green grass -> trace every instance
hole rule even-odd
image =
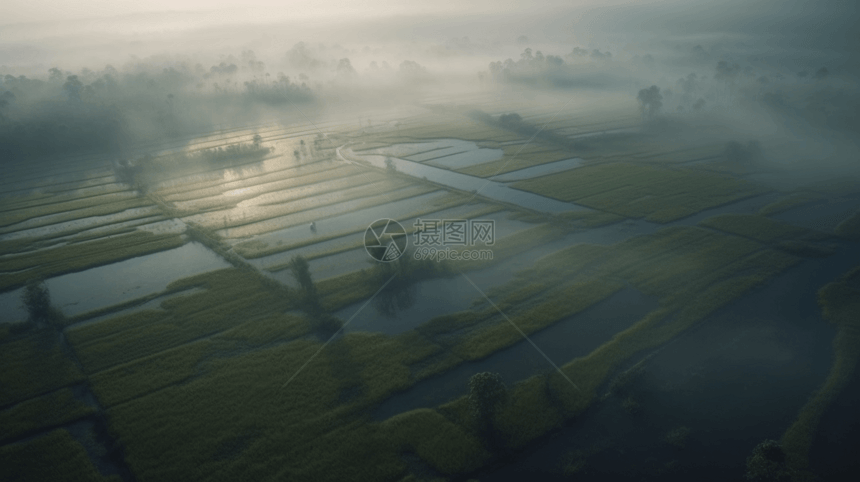
[[[800,193],[782,197],[773,202],[768,204],[760,209],[758,214],[765,216],[767,216],[780,213],[799,206],[804,205],[816,200],[821,199],[821,195],[816,193],[808,192],[810,193]]]
[[[623,287],[623,283],[616,281],[606,281],[598,280],[588,283],[571,283],[551,290],[536,303],[525,303],[519,299],[502,302],[497,305],[518,328],[528,335],[562,319],[577,313],[610,296]],[[460,357],[467,360],[477,360],[522,340],[521,334],[504,319],[500,319],[495,323],[471,333],[453,347],[452,351]],[[538,292],[544,286],[538,285]]]
[[[16,439],[43,429],[62,425],[82,418],[95,413],[96,409],[76,398],[72,389],[68,388],[63,388],[54,392],[24,401],[10,408],[0,411],[0,444]]]
[[[860,274],[860,268],[855,268],[838,280],[828,284],[819,290],[818,299],[824,318],[835,326],[837,331],[833,341],[834,361],[830,371],[823,384],[801,410],[797,419],[784,433],[781,442],[787,456],[786,461],[789,467],[798,473],[797,480],[811,479],[809,468],[809,454],[821,418],[828,408],[852,379],[860,356],[860,293],[856,281]]]
[[[806,229],[797,227],[778,221],[772,220],[760,215],[738,214],[724,214],[705,219],[699,223],[700,225],[754,239],[758,241],[770,243],[779,240],[799,237],[810,232]]]
[[[292,300],[284,297],[283,293],[270,288],[263,283],[255,273],[246,270],[226,269],[191,277],[175,282],[168,286],[169,291],[192,287],[203,287],[205,291],[165,300],[160,311],[152,310],[138,312],[95,323],[72,327],[67,330],[67,336],[87,373],[94,373],[116,365],[163,351],[202,337],[229,329],[247,321],[270,316],[291,306]]]
[[[855,241],[860,239],[860,212],[857,212],[847,219],[843,221],[836,227],[835,231],[838,235]]]
[[[557,374],[535,377],[512,388],[511,402],[499,414],[499,425],[506,447],[514,449],[528,444],[563,422],[579,415],[594,402],[598,391],[625,362],[638,354],[661,346],[734,299],[796,263],[798,259],[780,252],[762,248],[755,243],[694,228],[666,228],[653,235],[641,236],[610,247],[581,245],[573,246],[539,260],[532,268],[518,275],[515,284],[527,288],[532,280],[552,286],[560,280],[591,279],[580,286],[595,293],[594,298],[600,299],[600,284],[592,284],[603,279],[607,290],[612,290],[611,280],[620,277],[647,293],[659,296],[663,305],[586,356],[570,361],[561,368],[578,387],[579,391]],[[470,325],[481,326],[482,318],[479,313],[468,312],[433,320],[423,328],[435,340],[441,334],[460,331]],[[528,327],[529,320],[540,320],[540,316],[522,317],[515,311],[508,316]],[[489,295],[501,300],[517,291],[502,287]],[[495,340],[476,336],[478,345],[493,344]],[[540,304],[533,309],[540,313]]]
[[[126,446],[128,463],[140,481],[265,479],[314,480],[401,480],[409,474],[402,454],[413,454],[447,477],[474,471],[495,457],[476,434],[463,398],[437,408],[404,413],[378,424],[367,420],[367,409],[425,377],[445,371],[467,359],[477,359],[520,340],[520,335],[489,306],[436,318],[412,331],[396,336],[352,332],[321,349],[323,341],[301,336],[310,329],[305,319],[277,313],[290,305],[255,293],[262,290],[255,278],[241,270],[231,269],[183,279],[169,289],[206,288],[206,292],[165,301],[164,312],[144,312],[69,329],[68,336],[88,371],[109,367],[91,376],[94,391],[107,408],[112,427]],[[487,294],[528,334],[604,299],[628,283],[660,298],[662,306],[591,353],[566,363],[562,369],[583,391],[577,391],[557,375],[534,377],[511,387],[511,402],[500,411],[497,421],[505,448],[520,448],[581,413],[594,402],[597,392],[630,358],[664,344],[717,309],[796,262],[797,258],[764,247],[758,242],[693,227],[676,227],[609,246],[576,245],[543,257],[508,284]],[[379,287],[379,275],[371,269],[319,283],[318,289],[330,308],[369,297]],[[539,225],[501,239],[496,244],[500,259],[564,233],[550,225]],[[205,330],[182,336],[185,342],[165,350],[159,337],[167,323],[216,326],[223,321],[226,328],[200,340]],[[116,346],[110,351],[91,350],[93,346]],[[232,302],[241,308],[231,312]]]
[[[0,385],[3,389],[0,393],[0,408],[83,381],[83,375],[61,344],[58,333],[48,330],[32,331],[23,337],[0,344],[0,364],[3,368],[0,372]]]
[[[31,210],[27,209],[20,212],[12,212],[0,217],[0,233],[10,233],[20,230],[48,226],[65,222],[97,216],[102,216],[120,213],[128,209],[152,206],[151,202],[143,198],[134,197],[132,193],[119,193],[110,195],[100,196],[54,205],[45,206]],[[27,220],[33,220],[24,226],[12,226]]]
[[[106,481],[121,482],[120,476],[103,477],[91,462],[83,446],[78,442],[65,430],[56,430],[47,434],[25,442],[0,447],[0,480],[8,482],[42,481],[71,482],[95,482]]]
[[[621,162],[595,164],[549,176],[517,182],[513,187],[624,216],[663,223],[683,218],[703,210],[762,193],[761,189],[734,178],[688,169],[672,169],[656,166]]]
[[[382,431],[391,438],[397,449],[414,453],[440,473],[447,475],[466,473],[476,470],[489,460],[491,454],[485,449],[480,439],[460,425],[453,423],[433,409],[418,409],[395,416],[382,423]]]
[[[573,153],[535,144],[530,144],[524,148],[520,145],[503,146],[504,154],[502,159],[470,166],[456,170],[461,173],[481,177],[489,177],[525,168],[575,157]]]
[[[114,192],[80,196],[68,195],[55,195],[37,203],[22,203],[15,204],[14,198],[3,203],[8,207],[0,211],[0,227],[7,227],[26,220],[41,217],[66,213],[75,213],[92,209],[108,208],[109,212],[103,214],[110,214],[118,211],[110,207],[114,205],[120,206],[123,210],[128,208],[126,203],[137,200],[134,194],[126,189],[118,189]],[[78,215],[62,220],[79,219]]]
[[[325,439],[325,434],[340,427],[346,437],[355,437],[346,426],[343,410],[335,410],[343,381],[332,374],[328,350],[324,352],[286,387],[281,387],[320,347],[320,342],[300,340],[294,342],[254,351],[233,357],[210,360],[210,370],[201,376],[181,385],[174,385],[109,409],[116,430],[127,445],[127,460],[140,480],[234,480],[242,474],[257,481],[291,465],[299,465],[301,469],[317,473],[334,468],[314,465],[336,454],[318,453],[325,450],[343,451],[349,448],[332,439]],[[356,471],[362,466],[369,470],[370,463],[342,455],[338,468],[352,462]],[[223,447],[235,444],[238,436],[246,439],[236,453],[224,453]],[[369,441],[351,438],[353,449],[360,450]]]

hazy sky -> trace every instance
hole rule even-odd
[[[620,3],[616,1],[600,2],[592,0],[521,2],[506,0],[473,0],[468,2],[452,0],[415,1],[391,0],[337,0],[303,1],[253,0],[247,2],[234,0],[148,0],[144,2],[133,0],[83,0],[75,1],[61,0],[5,0],[2,23],[38,22],[82,18],[108,17],[149,12],[193,12],[197,13],[228,12],[246,18],[303,18],[326,16],[374,17],[402,14],[443,13],[454,15],[462,13],[513,11],[522,9],[558,5],[581,5],[599,3]]]
[[[3,14],[0,18],[0,64],[39,72],[47,65],[102,64],[135,55],[143,57],[159,53],[234,52],[248,47],[260,52],[283,52],[298,41],[338,44],[355,48],[397,45],[408,49],[410,45],[439,43],[466,36],[479,43],[516,46],[514,40],[521,35],[529,36],[531,46],[560,54],[576,45],[641,54],[670,46],[708,45],[731,45],[740,52],[752,45],[759,52],[792,49],[792,55],[802,56],[804,51],[846,57],[841,64],[853,62],[847,54],[860,48],[860,1],[854,0],[386,0],[248,0],[3,0]],[[493,55],[516,56],[516,51],[493,52]]]

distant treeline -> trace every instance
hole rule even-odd
[[[260,70],[262,63],[249,61],[246,67],[223,63],[208,69],[199,64],[176,62],[167,67],[161,62],[132,64],[121,72],[109,65],[99,72],[85,69],[76,74],[51,68],[43,78],[7,75],[0,79],[0,158],[13,160],[91,152],[106,152],[121,158],[131,146],[253,121],[266,106],[280,107],[287,104],[313,102],[314,94],[304,83],[297,85],[281,72],[274,77]]]
[[[510,113],[504,114],[494,117],[480,110],[471,110],[467,115],[473,119],[494,126],[509,130],[529,139],[534,138],[549,142],[563,148],[574,150],[581,150],[587,148],[583,142],[574,140],[559,134],[550,130],[544,130],[540,127],[524,121],[518,113]]]
[[[540,51],[533,52],[531,48],[526,48],[521,54],[519,60],[515,61],[509,58],[504,61],[495,61],[490,63],[488,71],[479,73],[479,78],[483,81],[491,80],[495,82],[509,82],[530,84],[547,83],[560,87],[570,86],[574,80],[571,75],[574,71],[574,65],[587,61],[597,61],[601,62],[611,60],[613,54],[595,49],[590,51],[577,47],[565,56],[545,55]]]

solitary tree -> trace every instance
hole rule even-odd
[[[51,306],[50,295],[48,289],[42,281],[38,280],[33,280],[27,284],[23,294],[23,302],[28,312],[29,318],[31,322],[38,326],[44,326],[55,323],[61,320],[62,314],[56,309]]]
[[[649,88],[641,89],[638,93],[637,99],[638,99],[640,105],[640,109],[644,118],[649,119],[655,117],[659,112],[662,107],[662,102],[663,98],[657,85],[653,85]]]
[[[482,372],[472,376],[470,380],[470,390],[469,401],[473,417],[477,422],[480,429],[490,435],[495,431],[493,420],[497,409],[507,401],[508,397],[507,389],[500,375],[496,373]]]
[[[300,255],[296,255],[291,260],[289,264],[292,273],[304,292],[305,298],[306,301],[312,304],[317,304],[317,296],[316,289],[309,270],[309,265],[306,259]]]

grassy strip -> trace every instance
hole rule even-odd
[[[836,227],[835,232],[840,236],[853,240],[860,240],[860,212],[857,212],[847,219],[843,221]]]
[[[275,312],[290,308],[292,301],[284,296],[283,292],[274,290],[261,281],[258,274],[248,270],[231,268],[203,274],[177,281],[168,286],[168,290],[177,290],[195,286],[204,287],[205,291],[166,300],[162,304],[163,311],[148,310],[67,329],[67,335],[87,373],[94,373],[122,363],[164,351],[202,337],[223,331],[247,321],[270,315]]]
[[[559,150],[553,150],[543,147],[530,145],[518,153],[520,146],[511,145],[504,147],[505,154],[502,159],[470,166],[457,170],[457,172],[478,177],[489,177],[517,170],[576,157],[572,153]]]
[[[59,426],[90,415],[96,412],[95,408],[86,404],[78,399],[71,388],[64,388],[51,393],[22,402],[8,409],[0,411],[0,444],[35,432],[45,428]]]
[[[160,297],[180,291],[172,291],[166,290],[164,291],[150,294],[141,298],[137,298],[124,302],[82,313],[72,317],[66,317],[63,321],[65,326],[70,326],[90,319],[99,317],[118,312],[144,304]]]
[[[181,246],[185,241],[181,235],[157,235],[143,231],[137,231],[133,233],[79,244],[68,245],[36,252],[0,259],[0,271],[7,272],[0,275],[0,290],[12,289],[24,285],[28,280],[39,277],[45,278],[98,266]]]
[[[769,243],[784,239],[798,237],[808,233],[808,230],[770,219],[760,215],[738,214],[724,214],[705,219],[698,224],[703,226]]]
[[[505,300],[499,307],[518,328],[528,335],[548,326],[564,318],[580,312],[620,290],[624,285],[621,281],[598,280],[591,282],[582,282],[570,283],[552,291],[541,299],[540,302],[524,303],[520,300]],[[462,338],[456,345],[451,348],[454,353],[465,360],[479,360],[501,349],[521,341],[522,337],[506,320],[500,320],[494,324],[475,331]],[[544,285],[536,285],[538,292]],[[522,308],[523,303],[526,307]]]
[[[26,208],[0,215],[0,228],[4,228],[0,232],[5,233],[17,231],[9,226],[40,217],[48,217],[44,220],[28,223],[27,228],[39,227],[82,218],[101,215],[113,214],[127,209],[144,206],[150,204],[138,198],[131,192],[125,192],[112,194],[93,196],[87,198],[58,203],[32,208]]]
[[[4,367],[0,374],[0,387],[4,388],[0,394],[0,408],[82,381],[84,376],[62,347],[59,336],[51,330],[39,330],[28,334],[20,338],[0,344],[0,366]]]
[[[818,293],[818,299],[824,318],[836,326],[836,334],[833,341],[834,363],[824,383],[821,387],[801,410],[796,421],[787,429],[782,438],[782,446],[786,453],[786,463],[795,473],[793,480],[816,480],[809,470],[809,451],[814,439],[818,425],[823,414],[851,380],[860,358],[860,292],[857,288],[857,279],[860,279],[860,268],[855,268],[840,279],[824,286]]]
[[[117,475],[103,477],[93,465],[83,446],[73,438],[69,432],[61,429],[25,442],[0,447],[0,479],[9,482],[39,481],[74,482],[98,482],[105,481],[120,482],[123,480]]]
[[[195,350],[209,348],[185,345],[169,353],[181,381],[131,399],[138,376],[142,386],[163,369],[156,357],[118,366],[93,383],[124,401],[108,409],[115,429],[127,446],[127,460],[141,481],[230,479],[234,478],[308,480],[399,480],[408,470],[398,453],[411,451],[444,475],[457,475],[483,465],[490,457],[470,422],[464,398],[434,410],[420,410],[397,416],[380,424],[366,422],[362,411],[385,397],[414,383],[411,366],[435,359],[433,370],[452,366],[457,359],[446,355],[434,338],[452,336],[473,320],[488,319],[493,310],[448,315],[446,320],[435,319],[417,331],[395,337],[362,333],[349,334],[331,343],[321,352],[322,342],[302,338],[245,352],[235,336],[217,335],[205,342],[216,344],[215,355],[194,364]],[[519,448],[581,412],[590,404],[600,385],[632,355],[664,343],[715,310],[793,262],[797,259],[759,248],[759,244],[695,228],[670,228],[653,235],[613,246],[587,247],[543,259],[534,271],[517,277],[510,287],[493,295],[506,310],[522,306],[515,314],[528,329],[568,312],[621,286],[620,275],[643,276],[675,255],[696,266],[678,272],[681,262],[668,264],[681,280],[660,274],[651,289],[660,291],[665,305],[587,356],[573,361],[563,368],[583,392],[553,377],[535,377],[513,387],[511,402],[498,413],[498,426],[505,448]],[[376,289],[379,276],[344,283],[343,288]],[[271,338],[265,327],[278,323],[260,325],[259,343]],[[556,277],[567,281],[560,289],[546,291]],[[554,233],[548,226],[537,226],[530,235]],[[120,333],[128,322],[116,322],[113,331]],[[132,369],[127,380],[120,381],[124,368]],[[203,308],[188,306],[187,317]],[[199,280],[188,279],[182,285],[199,284]],[[565,279],[571,273],[584,279]]]
[[[280,470],[287,470],[289,480],[314,480],[314,474],[350,469],[382,477],[376,480],[392,479],[392,472],[399,473],[403,467],[381,473],[372,466],[396,464],[396,456],[375,453],[369,429],[347,423],[342,410],[334,410],[344,381],[333,375],[331,364],[338,362],[329,355],[338,350],[325,350],[285,388],[280,387],[321,347],[319,342],[299,340],[291,343],[251,352],[226,359],[212,359],[210,370],[204,375],[185,384],[172,386],[108,409],[116,430],[127,445],[127,460],[141,481],[236,479],[244,477],[261,480],[272,477]],[[338,437],[327,436],[334,429]],[[335,463],[319,464],[327,460]]]
[[[656,166],[628,163],[602,163],[535,179],[516,182],[514,187],[623,216],[637,218],[645,217],[653,222],[667,222],[688,216],[700,211],[761,193],[761,189],[756,188],[743,181],[724,176],[687,169],[670,169]]]
[[[165,220],[165,218],[155,213],[141,213],[125,218],[120,221],[111,220],[65,230],[58,230],[54,229],[42,236],[21,238],[8,241],[0,241],[0,254],[15,254],[50,247],[63,242],[72,242],[76,243],[123,234],[131,233],[139,226],[153,223]],[[130,222],[138,221],[128,225],[108,230],[100,230],[99,229],[116,224]],[[86,233],[92,230],[99,230],[95,233]]]
[[[434,409],[418,409],[392,417],[381,424],[381,430],[389,436],[399,451],[406,451],[414,453],[436,470],[445,475],[468,473],[479,468],[490,459],[491,455],[484,447],[480,438],[473,432],[447,419]]]
[[[82,196],[78,191],[83,188],[77,186],[68,194],[56,194],[44,193],[36,195],[4,198],[4,202],[0,207],[0,213],[7,213],[22,210],[29,210],[54,205],[63,205],[77,201],[85,206],[88,199],[98,196],[106,196],[123,192],[128,191],[127,187],[117,183],[113,182],[106,184],[114,187],[108,188],[103,187],[104,191],[93,194],[88,193]],[[54,208],[48,208],[50,211]]]
[[[776,214],[786,211],[792,208],[807,204],[813,201],[821,199],[821,195],[816,193],[801,193],[788,196],[785,196],[763,207],[759,210],[758,214],[765,216]]]
[[[123,403],[163,388],[187,381],[208,372],[203,362],[213,356],[234,356],[237,352],[241,353],[270,344],[293,339],[306,334],[310,331],[310,325],[304,318],[283,314],[273,314],[264,318],[251,320],[211,337],[131,361],[97,373],[90,376],[94,391],[103,405],[108,407]]]
[[[439,349],[414,333],[395,337],[361,333],[350,334],[328,345],[310,365],[305,363],[321,346],[321,342],[301,339],[236,353],[232,348],[238,340],[232,331],[206,341],[215,355],[204,361],[193,377],[108,408],[114,427],[127,445],[127,460],[141,480],[230,480],[243,475],[259,480],[275,477],[296,480],[396,480],[404,475],[406,468],[397,453],[412,449],[442,473],[455,473],[477,467],[488,457],[478,438],[431,411],[414,413],[382,424],[366,424],[361,418],[360,409],[410,385],[409,365]],[[160,365],[172,371],[170,362],[160,363],[155,358],[121,366],[92,378],[97,390],[111,392],[121,384],[108,384],[108,374],[123,378],[124,369],[132,370],[122,385],[134,389],[137,380],[157,379]],[[199,348],[194,348],[179,364],[187,366]],[[357,393],[352,402],[343,402],[343,393]],[[180,358],[180,350],[192,350],[189,344],[170,353]],[[303,371],[291,379],[301,367]]]

